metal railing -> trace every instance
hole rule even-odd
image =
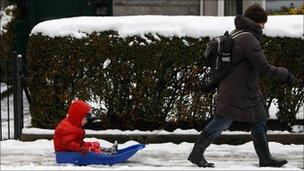
[[[22,56],[14,54],[13,58],[10,60],[4,59],[0,59],[0,116],[1,120],[0,133],[0,140],[13,139],[19,139],[21,135],[21,131],[23,127],[23,86],[22,82],[23,78],[22,69]]]
[[[10,67],[12,62],[9,60],[0,60],[0,87],[1,85],[0,92],[0,104],[1,108],[0,113],[1,123],[0,132],[0,136],[1,140],[8,139],[12,138],[11,137],[11,124],[10,120],[12,119],[12,112],[11,108],[13,107],[10,102],[11,100],[10,93],[11,95],[12,91],[11,78],[12,78],[9,73],[10,73]],[[4,127],[5,129],[2,128]]]

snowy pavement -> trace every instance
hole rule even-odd
[[[206,151],[206,157],[210,162],[214,162],[216,167],[213,169],[204,169],[196,167],[186,160],[186,159],[194,143],[187,143],[175,144],[171,143],[157,144],[147,144],[145,148],[132,157],[125,163],[110,166],[98,165],[84,166],[82,167],[70,165],[56,165],[53,149],[53,141],[45,140],[39,140],[31,142],[24,142],[13,140],[7,140],[5,141],[1,141],[1,166],[0,170],[303,170],[303,145],[283,145],[279,143],[270,142],[270,149],[273,155],[273,156],[286,157],[289,163],[281,168],[259,168],[257,164],[258,160],[254,150],[252,142],[237,146],[227,145],[216,145],[212,144]],[[85,141],[99,141],[104,146],[111,146],[111,143],[103,140],[93,138],[89,138]],[[121,148],[138,143],[134,141],[130,141],[123,144],[119,144],[119,148]]]

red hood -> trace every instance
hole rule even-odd
[[[91,106],[87,103],[81,100],[76,100],[71,103],[68,109],[68,115],[67,117],[70,122],[75,125],[81,127],[81,123],[82,119],[86,116],[91,109]]]

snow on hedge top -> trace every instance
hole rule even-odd
[[[191,37],[196,38],[209,36],[212,37],[222,35],[226,30],[231,31],[234,29],[234,17],[222,17],[200,16],[133,16],[111,17],[87,17],[82,17],[65,18],[46,21],[40,23],[33,28],[31,35],[39,33],[45,36],[54,37],[58,37],[71,36],[77,38],[82,38],[93,32],[113,31],[117,31],[120,37],[125,37],[137,35],[150,34],[148,33],[161,35],[167,37],[171,37],[175,36],[180,37]],[[270,16],[265,26],[264,35],[272,37],[286,37],[303,38],[303,15],[290,15],[288,16]]]
[[[5,9],[0,11],[0,35],[7,32],[6,28],[5,28],[7,24],[11,22],[13,18],[12,10],[17,7],[13,6],[15,5],[12,5],[5,8]]]

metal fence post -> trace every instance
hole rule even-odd
[[[21,130],[23,127],[22,114],[23,116],[23,102],[22,75],[22,55],[18,55],[15,53],[14,52],[13,60],[14,66],[14,70],[13,74],[14,78],[14,137],[15,139],[19,139],[21,135]]]
[[[2,99],[0,97],[0,119],[1,123],[0,128],[0,141],[2,141],[2,112],[1,107],[2,109],[2,103],[1,105],[2,101],[1,103]],[[2,79],[2,75],[1,74],[5,75],[2,73],[1,66],[0,64],[0,96],[2,92],[1,85]]]

